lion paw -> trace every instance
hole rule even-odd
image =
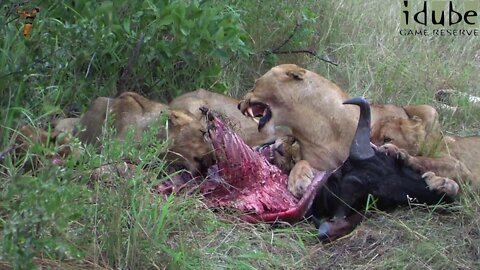
[[[401,149],[395,145],[390,143],[388,143],[378,147],[378,151],[385,154],[389,156],[395,157],[398,159],[404,160],[408,160],[409,156],[408,152],[406,150],[402,149]]]
[[[440,177],[435,175],[435,173],[431,172],[427,172],[422,175],[423,180],[424,179],[428,186],[430,190],[435,190],[435,191],[444,193],[449,196],[455,196],[457,195],[459,190],[459,186],[454,180],[444,177]]]
[[[301,160],[295,164],[289,175],[288,182],[288,189],[296,198],[301,198],[306,191],[312,180],[314,176],[314,172],[312,168],[306,160]]]

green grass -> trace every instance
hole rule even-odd
[[[398,35],[399,27],[399,20],[400,2],[391,1],[383,2],[372,1],[361,3],[345,0],[337,3],[329,16],[321,18],[321,25],[325,25],[322,30],[322,48],[330,54],[327,55],[341,64],[337,67],[332,67],[317,61],[308,65],[320,73],[335,81],[353,95],[365,95],[377,103],[412,104],[430,104],[435,105],[433,98],[435,92],[440,89],[450,88],[479,96],[480,92],[476,78],[479,71],[478,53],[480,49],[480,45],[476,37],[406,37]],[[464,104],[464,111],[452,118],[447,112],[441,114],[444,127],[456,133],[464,132],[468,129],[475,129],[471,133],[478,134],[479,123],[478,118],[478,112]]]
[[[21,20],[4,25],[8,18],[0,17],[0,104],[0,144],[4,150],[11,142],[13,131],[26,122],[45,128],[53,118],[79,114],[95,96],[115,96],[117,80],[142,32],[146,36],[131,85],[140,93],[165,101],[178,94],[200,86],[241,96],[261,74],[278,63],[296,63],[315,71],[336,82],[351,95],[364,95],[378,103],[413,104],[436,104],[433,97],[436,90],[448,88],[480,96],[478,84],[480,44],[478,38],[458,37],[403,37],[398,34],[399,1],[359,1],[348,0],[332,1],[295,0],[273,1],[205,1],[225,13],[234,27],[229,29],[231,38],[220,43],[214,38],[199,35],[176,40],[179,50],[167,50],[171,37],[196,28],[190,24],[180,28],[161,28],[161,18],[154,10],[167,1],[102,1],[101,8],[88,1],[31,1],[31,5],[40,4],[42,10],[35,22],[32,38],[26,41],[21,35]],[[161,182],[165,163],[157,156],[164,143],[153,145],[143,142],[142,152],[128,144],[110,144],[100,154],[87,147],[79,160],[69,160],[64,167],[47,165],[33,172],[21,171],[23,164],[39,158],[41,163],[48,163],[42,156],[48,149],[34,146],[24,159],[14,161],[8,156],[0,167],[0,268],[28,269],[32,266],[65,269],[373,269],[477,269],[480,243],[479,195],[466,189],[460,201],[445,209],[433,211],[433,207],[404,208],[388,214],[371,212],[366,221],[347,237],[327,245],[318,242],[313,225],[307,222],[291,225],[247,224],[226,213],[213,212],[205,206],[197,195],[180,195],[164,198],[152,192],[152,187]],[[440,111],[443,129],[446,133],[480,135],[480,111],[459,99],[460,112],[453,115],[447,111]],[[142,155],[142,163],[153,163],[146,175],[137,172],[132,179],[126,180],[114,174],[100,181],[90,180],[91,171],[104,162],[118,162],[124,155],[134,159]],[[302,24],[285,49],[311,49],[339,64],[334,66],[307,55],[264,55],[265,51],[277,48],[293,31],[296,21]],[[3,1],[0,5],[10,5],[12,1]],[[213,22],[222,22],[222,18],[213,18]],[[181,14],[182,7],[179,3],[176,7]]]

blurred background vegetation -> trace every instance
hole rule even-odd
[[[123,91],[135,91],[155,100],[167,102],[178,95],[201,87],[239,97],[253,85],[253,81],[273,66],[283,63],[295,63],[313,70],[334,81],[352,95],[363,95],[378,103],[413,104],[427,103],[437,106],[432,97],[438,89],[452,89],[479,96],[480,44],[477,37],[405,37],[399,35],[400,1],[369,1],[285,0],[271,1],[249,0],[207,0],[201,1],[147,0],[89,1],[72,0],[32,1],[0,0],[0,146],[4,149],[10,142],[13,131],[26,122],[46,128],[53,118],[81,115],[95,96],[114,96]],[[150,192],[152,181],[140,175],[127,182],[119,182],[115,187],[99,184],[87,189],[88,175],[84,174],[105,158],[91,151],[90,161],[67,165],[67,171],[57,167],[48,167],[32,175],[19,175],[19,164],[2,165],[0,212],[1,241],[0,266],[31,269],[34,265],[62,269],[96,268],[139,269],[151,268],[170,269],[290,269],[318,267],[322,265],[365,269],[391,267],[469,268],[478,266],[478,233],[467,240],[462,236],[478,229],[478,196],[461,205],[460,220],[432,215],[429,210],[378,218],[366,223],[367,234],[361,234],[342,249],[342,242],[325,247],[318,244],[312,224],[270,230],[268,225],[253,226],[227,220],[212,213],[196,198],[160,200]],[[460,99],[455,103],[461,108],[455,113],[440,111],[444,131],[460,134],[480,135],[479,109]],[[31,37],[26,40],[22,34],[25,17],[16,18],[16,10],[30,10],[37,6],[41,11],[34,20]],[[101,154],[117,160],[118,148]],[[451,260],[449,254],[462,255]],[[445,218],[448,225],[439,226]],[[294,53],[301,49],[310,53]]]

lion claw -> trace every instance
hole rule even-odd
[[[435,175],[435,173],[430,171],[423,174],[422,177],[424,179],[428,186],[430,190],[433,190],[439,192],[444,193],[449,196],[455,196],[458,194],[459,190],[459,185],[454,180],[444,177],[440,177]]]
[[[395,145],[390,143],[388,143],[378,147],[378,151],[385,154],[389,156],[392,156],[398,159],[403,160],[407,160],[409,156],[407,152],[405,150],[401,149]]]

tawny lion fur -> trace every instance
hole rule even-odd
[[[316,170],[332,170],[338,167],[347,158],[352,140],[358,123],[359,111],[356,106],[344,106],[343,102],[351,97],[334,83],[313,72],[292,64],[284,64],[273,68],[257,80],[252,90],[245,95],[239,106],[240,110],[245,114],[249,108],[258,104],[265,104],[270,108],[272,116],[269,122],[276,126],[286,126],[291,129],[292,135],[299,142],[301,159],[305,161]],[[437,114],[435,109],[427,105],[400,107],[392,105],[371,105],[372,125],[384,118],[394,116],[406,119],[416,116],[422,118],[429,127],[429,132],[438,129]],[[298,196],[305,188],[301,184],[296,186],[295,182],[309,184],[309,179],[303,179],[309,175],[302,161],[300,170],[294,167],[289,178],[289,182],[290,191]]]
[[[375,145],[380,146],[386,143],[390,143],[414,156],[416,156],[408,160],[414,166],[419,166],[443,176],[458,180],[459,182],[463,180],[468,181],[476,187],[480,185],[480,168],[477,161],[480,160],[480,136],[463,137],[457,136],[444,136],[439,133],[434,136],[427,136],[426,127],[424,123],[421,119],[402,119],[395,117],[390,117],[375,124],[372,129],[372,135],[371,140]]]
[[[173,109],[184,110],[192,114],[198,119],[202,119],[202,114],[199,108],[204,107],[218,112],[227,117],[235,130],[248,146],[257,146],[274,141],[279,136],[287,132],[280,133],[281,131],[270,131],[263,130],[259,133],[257,124],[244,116],[237,108],[239,101],[235,98],[202,89],[199,89],[179,96],[172,100],[169,105]]]
[[[167,105],[157,102],[152,101],[138,94],[131,92],[125,92],[115,98],[100,97],[94,100],[90,107],[80,120],[80,124],[81,129],[78,135],[81,141],[85,143],[99,144],[101,138],[102,132],[107,125],[109,117],[116,132],[115,137],[120,140],[124,139],[129,129],[133,129],[135,139],[139,139],[143,132],[159,121],[163,117],[168,119],[165,129],[161,129],[157,135],[159,141],[169,139],[171,144],[167,153],[167,159],[174,161],[185,167],[192,172],[196,172],[199,170],[204,170],[209,166],[213,164],[213,155],[209,144],[205,142],[204,137],[205,129],[196,117],[185,111],[170,109]]]

